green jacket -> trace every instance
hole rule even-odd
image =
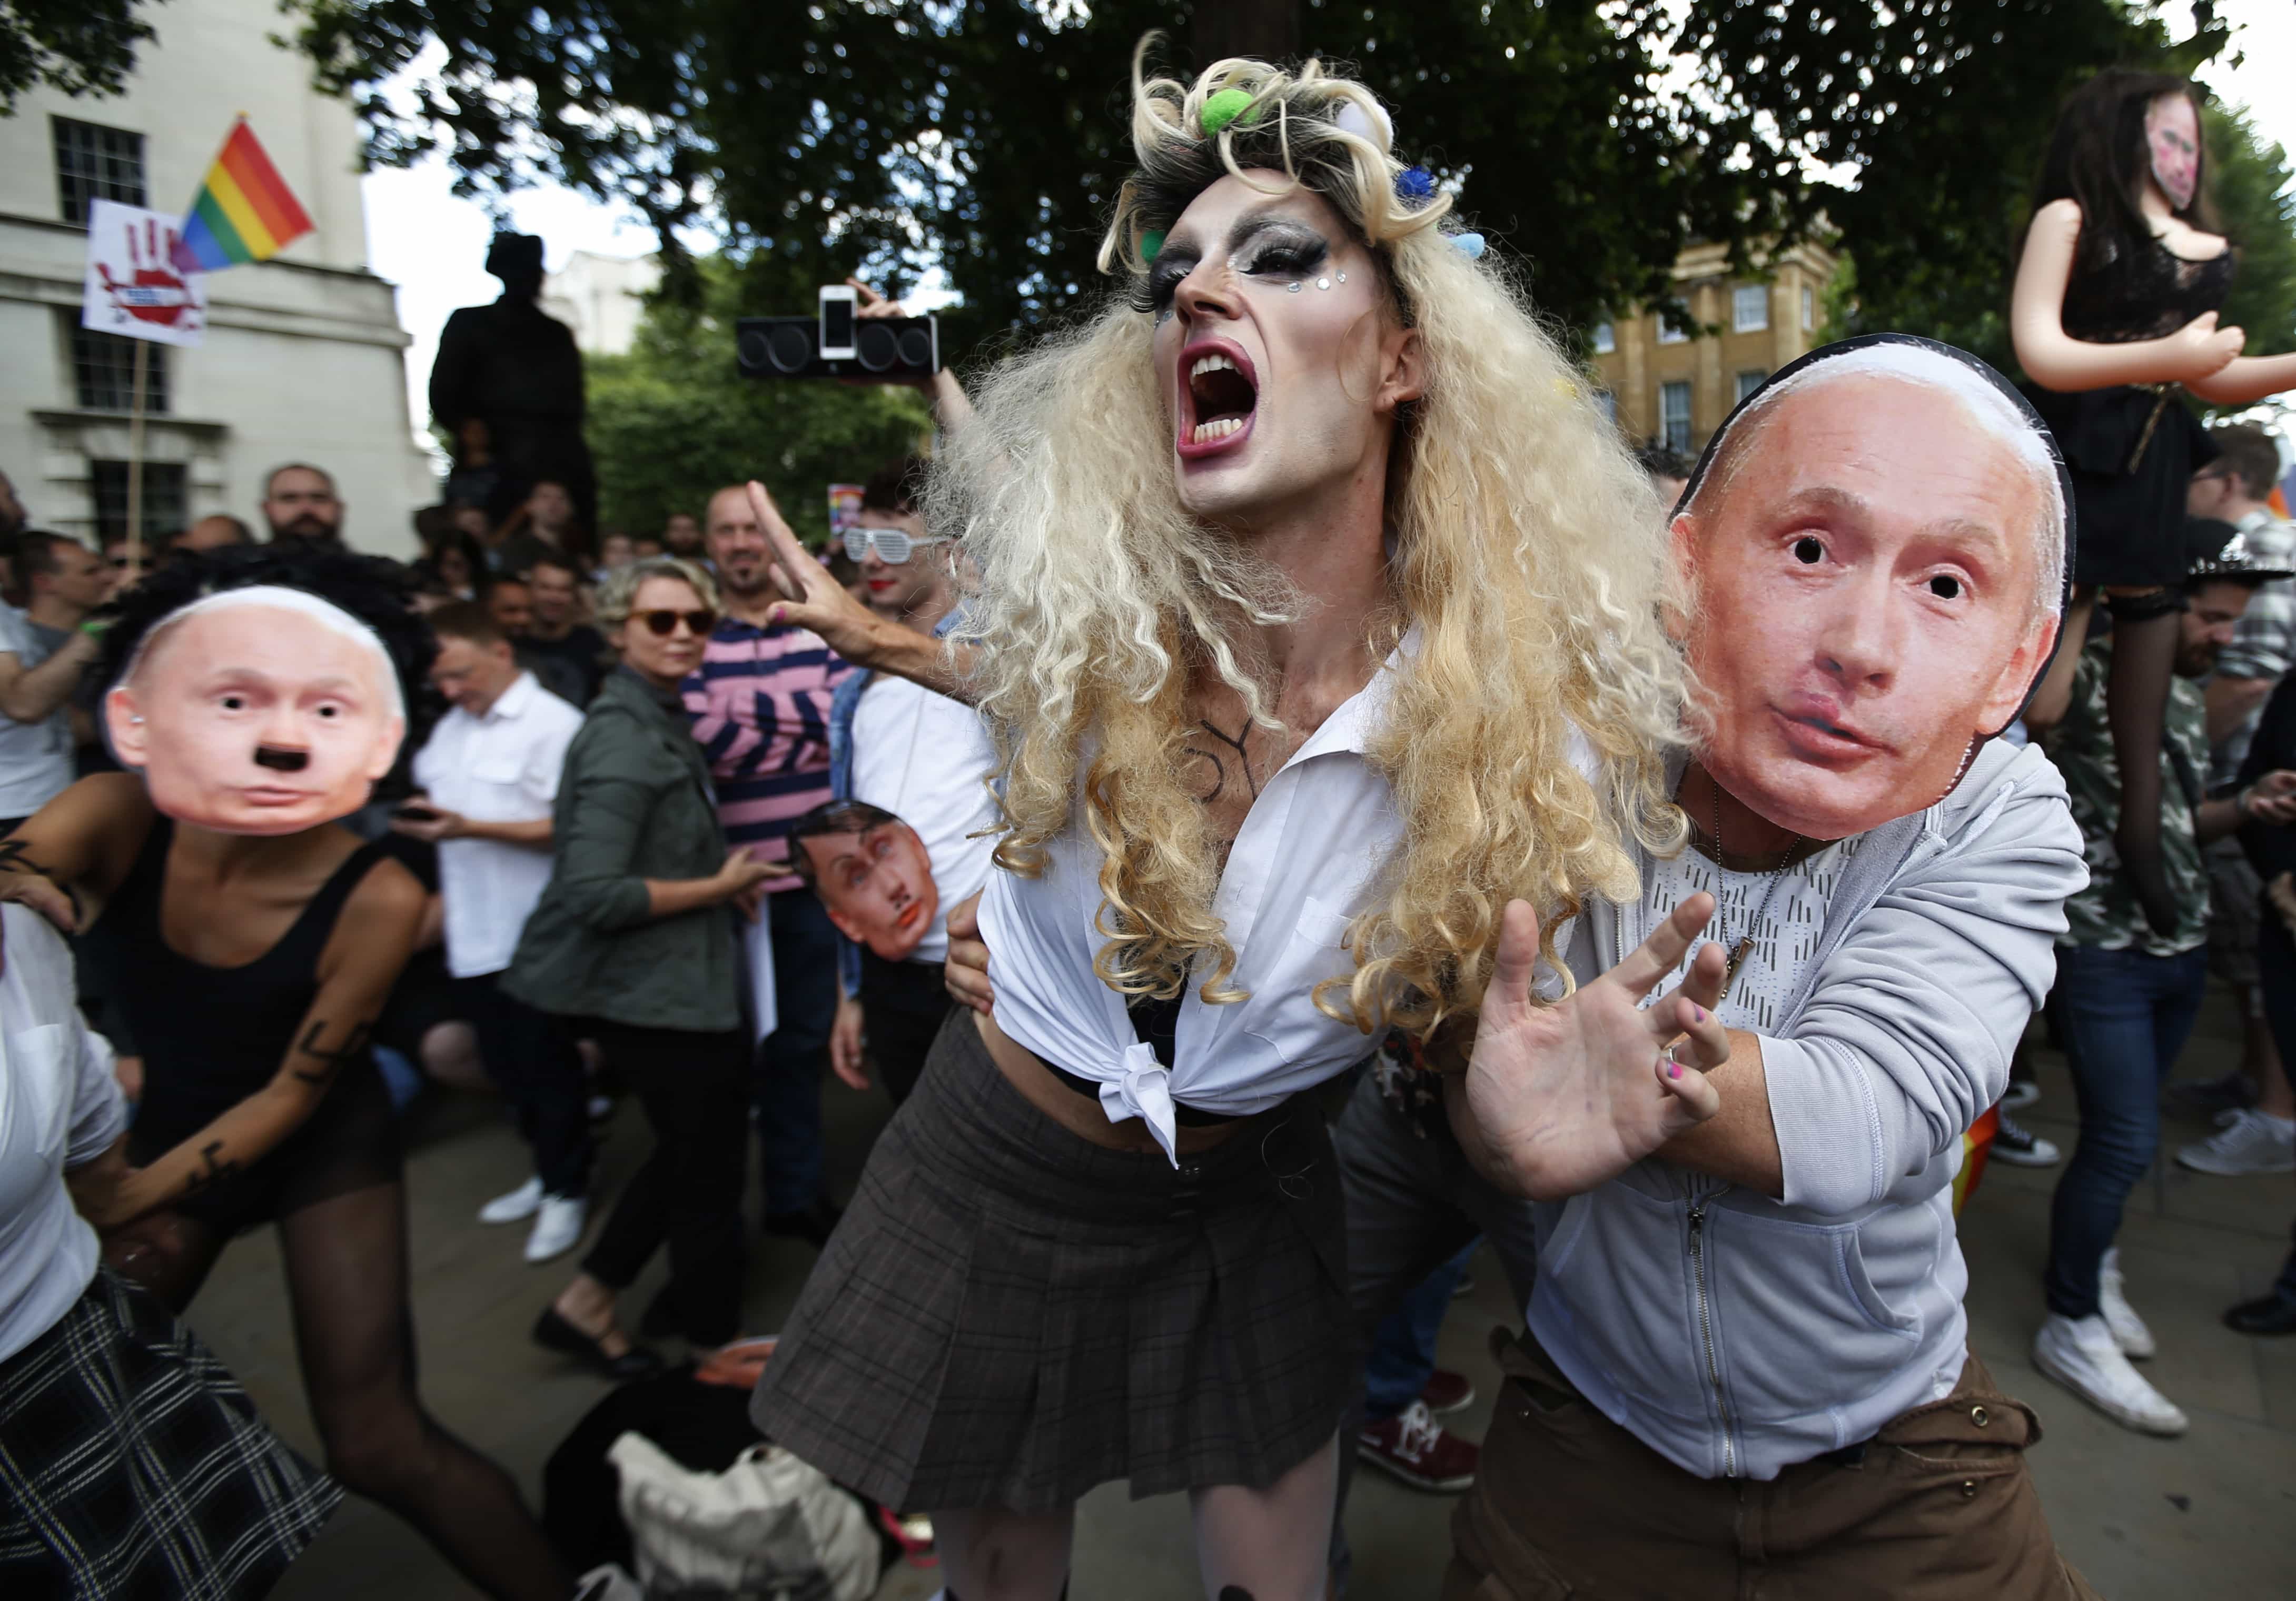
[[[707,878],[723,865],[728,848],[718,817],[706,763],[684,715],[627,669],[609,675],[568,750],[555,800],[553,877],[527,922],[502,988],[515,998],[552,1014],[604,1018],[633,1025],[702,1032],[730,1031],[741,1023],[733,913],[720,904],[664,919],[649,919],[646,881]]]

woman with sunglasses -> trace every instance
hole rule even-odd
[[[656,1138],[654,1151],[627,1185],[578,1276],[539,1316],[533,1333],[538,1344],[580,1357],[618,1381],[658,1369],[659,1358],[630,1342],[616,1323],[616,1299],[666,1239],[671,1254],[671,1279],[645,1324],[702,1344],[724,1344],[735,1335],[745,1259],[739,1208],[744,1175],[749,1050],[737,1004],[736,948],[728,906],[752,917],[766,868],[744,852],[728,850],[713,801],[706,762],[690,731],[678,686],[699,666],[718,612],[716,584],[698,564],[657,556],[611,572],[598,594],[597,618],[620,655],[569,748],[555,802],[554,874],[523,933],[503,989],[594,1037],[637,1090]]]

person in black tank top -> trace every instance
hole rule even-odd
[[[2069,97],[2053,133],[2014,284],[2011,335],[2030,399],[2049,426],[2072,478],[2078,543],[2075,603],[2068,609],[2054,664],[2035,698],[2061,699],[2080,655],[2098,588],[2104,590],[2116,638],[2106,705],[2124,790],[2115,842],[2122,871],[2151,924],[2165,935],[2178,920],[2161,850],[2161,777],[2157,760],[2179,635],[2180,585],[2189,564],[2217,552],[2187,548],[2185,510],[2192,473],[2216,457],[2216,448],[2177,389],[2214,404],[2246,404],[2296,386],[2296,356],[2242,357],[2243,331],[2218,326],[2217,314],[2236,272],[2236,252],[2218,233],[2206,194],[2199,95],[2192,83],[2174,77],[2108,69]]]
[[[116,1001],[145,1060],[145,1089],[131,1136],[130,1158],[144,1164],[195,1134],[228,1108],[263,1088],[294,1047],[317,989],[319,960],[351,894],[388,855],[381,843],[364,844],[345,858],[275,944],[244,966],[216,967],[183,956],[168,944],[162,927],[163,880],[176,823],[157,817],[134,868],[89,934],[92,957],[124,977]],[[303,1205],[398,1179],[400,1170],[395,1117],[370,1052],[363,1041],[346,1045],[347,1054],[310,1119],[267,1156],[176,1202],[172,1211],[211,1224],[224,1238]]]
[[[130,1133],[74,1185],[79,1207],[105,1236],[105,1260],[182,1310],[235,1232],[276,1220],[308,1401],[335,1477],[413,1523],[467,1579],[492,1596],[523,1601],[559,1601],[574,1582],[501,1469],[437,1425],[415,1396],[404,1201],[395,1125],[366,1039],[416,937],[426,897],[407,870],[327,819],[344,793],[363,802],[375,775],[344,783],[345,746],[389,727],[391,747],[433,649],[391,565],[339,552],[264,548],[170,567],[132,592],[107,641],[107,730],[132,771],[82,780],[0,845],[0,898],[28,903],[70,927],[87,926],[86,960],[106,968],[145,1058],[144,1101]]]

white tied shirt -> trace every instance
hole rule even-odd
[[[550,817],[567,749],[583,720],[581,713],[542,687],[532,674],[522,672],[482,717],[455,707],[442,719],[414,762],[414,780],[438,806],[472,820],[490,822],[529,821]],[[553,857],[550,849],[468,837],[442,840],[438,845],[447,968],[458,979],[500,972],[511,964],[521,930],[551,877]]]
[[[94,1276],[99,1254],[97,1237],[74,1207],[62,1175],[102,1156],[127,1128],[126,1105],[116,1082],[111,1045],[87,1029],[77,1010],[72,958],[60,934],[28,908],[11,903],[0,907],[4,927],[4,970],[0,970],[0,1361],[13,1356],[47,1331],[70,1311]]]
[[[1231,983],[1250,994],[1242,1002],[1207,1006],[1193,979],[1180,1005],[1171,1069],[1138,1037],[1122,997],[1097,977],[1093,961],[1106,940],[1095,925],[1103,904],[1098,877],[1103,858],[1085,828],[1075,822],[1049,844],[1046,872],[1033,879],[992,870],[980,908],[1002,1031],[1049,1064],[1101,1084],[1100,1101],[1112,1123],[1139,1116],[1176,1164],[1174,1103],[1232,1117],[1253,1115],[1332,1076],[1366,1056],[1374,1043],[1351,1024],[1325,1015],[1311,998],[1323,980],[1351,976],[1355,961],[1340,943],[1353,916],[1365,909],[1405,829],[1388,785],[1364,754],[1391,692],[1398,653],[1318,728],[1258,795],[1234,841],[1213,903],[1238,958]]]
[[[996,822],[996,809],[985,782],[997,764],[994,744],[977,710],[895,675],[880,673],[864,689],[853,717],[851,796],[898,816],[916,831],[927,853],[940,903],[932,924],[909,960],[923,963],[944,961],[947,948],[947,910],[981,890],[988,877],[995,841],[980,833]]]

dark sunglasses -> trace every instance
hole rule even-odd
[[[639,615],[639,618],[652,633],[659,637],[669,637],[681,619],[696,637],[706,637],[713,631],[718,614],[706,609],[683,611],[664,609],[647,611]]]

